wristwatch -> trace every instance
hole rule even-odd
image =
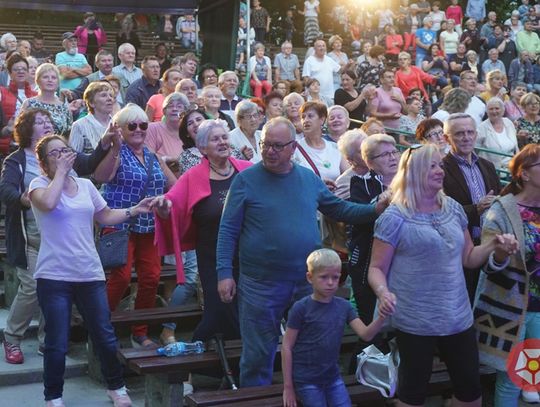
[[[125,213],[127,218],[130,219],[131,219],[132,215],[131,210],[131,208],[127,208],[129,209],[126,209]]]

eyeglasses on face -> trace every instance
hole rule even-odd
[[[385,152],[372,157],[372,159],[382,158],[387,159],[388,159],[391,157],[398,157],[400,153],[398,150],[390,150],[392,151],[387,151]]]
[[[50,156],[56,159],[57,159],[63,154],[67,154],[73,152],[73,151],[74,150],[69,147],[65,147],[58,149],[54,149],[47,153],[47,156]]]
[[[273,148],[275,152],[279,152],[283,151],[285,147],[295,142],[295,140],[292,140],[284,144],[278,143],[269,143],[262,141],[258,142],[261,149],[266,151],[270,149],[271,148]]]
[[[50,120],[35,120],[34,123],[34,125],[41,126],[45,125],[49,125],[52,124]]]
[[[242,118],[245,119],[258,119],[260,117],[261,113],[257,112],[256,113],[248,114],[243,115]]]
[[[429,132],[426,136],[426,139],[429,139],[442,138],[444,134],[444,132],[441,128],[441,130],[437,130]]]
[[[135,131],[139,126],[139,129],[143,130],[143,131],[148,129],[148,122],[142,122],[140,123],[132,122],[127,124],[127,127],[129,131]]]

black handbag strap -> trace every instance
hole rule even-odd
[[[318,177],[321,177],[321,175],[318,169],[309,155],[302,146],[298,143],[296,145],[297,148],[306,160],[313,170]]]

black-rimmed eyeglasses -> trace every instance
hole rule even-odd
[[[259,142],[259,147],[260,145],[261,150],[268,150],[273,147],[274,151],[279,152],[283,151],[285,147],[295,142],[295,140],[292,140],[288,142],[283,144],[279,143],[269,143],[262,141]]]

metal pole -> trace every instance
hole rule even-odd
[[[249,61],[251,55],[250,42],[250,36],[251,24],[250,20],[251,8],[250,0],[246,0],[247,7],[246,24],[247,28],[246,49],[246,68],[244,84],[242,92],[245,96],[250,93],[249,80],[250,76]]]
[[[199,41],[199,31],[198,26],[199,28],[198,17],[198,10],[199,9],[195,10],[195,19],[196,27],[195,25],[196,39],[195,46],[196,54],[199,55],[199,50],[200,46]]]

